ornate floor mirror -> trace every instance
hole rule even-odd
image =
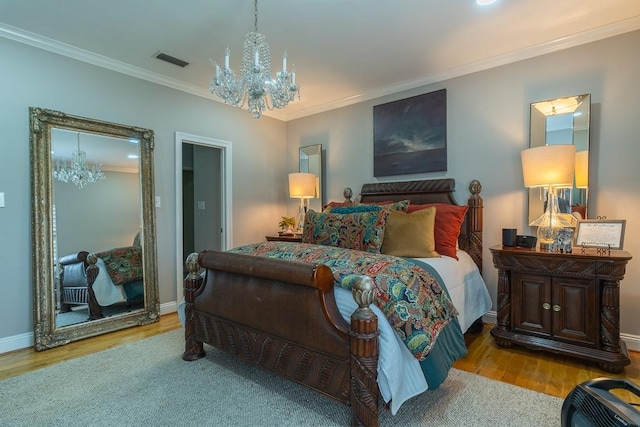
[[[153,164],[154,134],[152,130],[75,116],[56,111],[30,107],[30,129],[32,217],[32,260],[34,291],[34,337],[36,350],[43,350],[85,338],[130,327],[159,321],[159,305],[156,256]]]

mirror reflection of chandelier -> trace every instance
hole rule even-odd
[[[99,161],[97,164],[91,164],[86,162],[86,153],[80,149],[80,135],[78,132],[77,137],[77,149],[73,152],[71,164],[69,168],[65,159],[56,161],[56,166],[53,172],[54,178],[62,182],[72,182],[79,188],[83,188],[88,184],[98,182],[107,178],[101,169],[102,165]]]
[[[282,61],[282,70],[277,73],[274,79],[271,75],[271,70],[269,46],[265,36],[258,32],[258,23],[257,0],[254,0],[254,32],[247,33],[243,45],[243,55],[239,79],[229,66],[230,50],[226,48],[224,68],[213,62],[216,70],[216,78],[212,77],[210,81],[210,92],[219,96],[225,103],[242,108],[246,105],[248,110],[255,118],[259,118],[266,107],[270,110],[284,108],[297,96],[300,100],[300,87],[296,85],[295,66],[291,72],[287,72],[287,55],[285,50]]]

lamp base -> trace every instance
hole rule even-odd
[[[554,251],[554,245],[553,243],[541,242],[539,245],[539,249],[542,251],[547,251],[549,252]]]
[[[299,212],[297,224],[297,228],[296,233],[301,235],[303,232],[307,209],[307,199],[301,198],[300,201]]]

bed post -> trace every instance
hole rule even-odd
[[[200,269],[198,262],[198,253],[191,253],[186,260],[186,266],[189,273],[185,279],[184,288],[185,310],[185,350],[182,357],[184,361],[193,361],[205,356],[206,354],[203,348],[203,342],[195,339],[195,316],[193,304],[194,298],[201,290],[203,279],[198,273]]]
[[[375,299],[375,287],[371,278],[367,276],[360,276],[354,283],[352,289],[353,298],[359,306],[351,316],[350,332],[351,370],[351,404],[354,415],[354,424],[378,427],[378,404],[379,392],[377,384],[378,346],[378,320],[376,314],[368,307]]]
[[[102,308],[97,301],[93,289],[93,285],[97,277],[99,270],[96,264],[97,262],[97,257],[95,253],[89,253],[86,258],[86,262],[87,266],[85,272],[87,280],[87,283],[89,320],[95,320],[104,318]]]
[[[483,199],[479,196],[482,189],[481,183],[477,180],[472,180],[469,185],[469,190],[471,194],[468,200],[469,211],[467,221],[467,232],[469,245],[467,251],[482,274],[483,233]]]

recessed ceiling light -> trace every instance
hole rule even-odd
[[[477,4],[482,6],[487,5],[489,5],[496,2],[498,0],[476,0],[476,2]]]

